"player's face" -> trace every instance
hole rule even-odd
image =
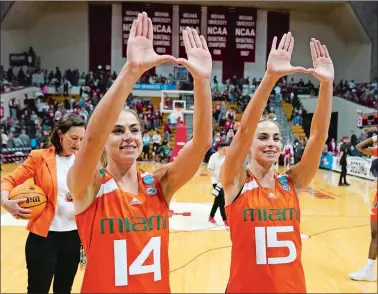
[[[65,133],[60,135],[63,154],[68,156],[71,155],[76,152],[79,148],[83,140],[85,132],[85,128],[83,127],[72,127]]]
[[[141,128],[139,122],[135,116],[131,113],[127,111],[122,111],[119,117],[117,122],[112,131],[105,146],[108,156],[112,158],[115,162],[124,163],[132,163],[137,160],[141,153],[142,149],[142,143]]]
[[[263,166],[271,165],[277,161],[280,155],[282,145],[281,140],[280,130],[276,124],[268,121],[264,121],[259,123],[256,129],[254,137],[251,148],[251,153],[253,158],[259,163]]]

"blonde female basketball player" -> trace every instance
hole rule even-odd
[[[331,112],[334,69],[326,47],[316,40],[312,39],[310,45],[314,68],[307,70],[301,67],[292,67],[290,62],[295,40],[289,32],[283,36],[280,43],[276,49],[277,38],[274,38],[267,64],[267,72],[243,115],[239,129],[230,147],[221,171],[221,182],[225,192],[226,212],[231,232],[232,250],[230,276],[227,292],[233,293],[250,292],[291,293],[295,292],[300,293],[306,292],[305,280],[301,260],[300,211],[297,191],[308,186],[317,171],[321,154],[328,135]],[[285,174],[281,175],[274,172],[273,165],[278,159],[282,147],[280,130],[277,124],[269,120],[259,121],[273,87],[282,76],[305,71],[312,73],[320,82],[319,100],[311,126],[311,135],[301,161]],[[242,164],[249,151],[251,155],[251,162],[246,171]]]
[[[10,191],[32,177],[35,184],[43,190],[47,197],[46,209],[36,218],[30,220],[27,226],[29,233],[25,246],[26,263],[28,272],[28,293],[48,293],[54,276],[53,289],[54,293],[70,293],[80,259],[80,240],[74,216],[74,206],[70,199],[66,179],[68,170],[75,160],[75,154],[84,136],[86,123],[80,116],[73,114],[67,114],[57,122],[50,136],[50,147],[47,149],[33,150],[26,161],[22,164],[3,180],[1,184],[1,201],[4,208],[16,218],[28,218],[31,210],[21,209],[18,204],[23,200],[8,200]]]
[[[212,61],[204,38],[189,28],[183,31],[183,37],[188,59],[176,59],[170,56],[158,56],[153,49],[153,28],[150,20],[145,13],[138,15],[132,26],[127,47],[127,62],[115,82],[100,102],[92,115],[83,144],[69,173],[68,182],[74,201],[79,232],[87,257],[87,265],[81,292],[117,293],[133,292],[135,293],[170,292],[169,280],[168,235],[169,203],[175,192],[194,176],[211,144],[212,108],[210,88],[210,80]],[[142,132],[137,115],[132,111],[121,109],[134,85],[144,72],[152,67],[168,61],[182,64],[188,68],[194,79],[194,132],[192,140],[188,142],[174,161],[151,174],[146,172],[138,171],[136,161],[142,151]],[[107,164],[99,172],[97,168],[104,149]]]
[[[370,215],[371,233],[371,240],[367,263],[364,268],[357,271],[348,275],[352,280],[363,281],[376,281],[377,277],[374,272],[375,270],[375,266],[378,254],[378,231],[377,227],[378,221],[378,189],[373,202]],[[372,155],[378,158],[377,138],[377,134],[371,138],[369,138],[359,143],[356,147],[359,151],[367,155]],[[373,175],[378,179],[378,159],[375,159],[372,163],[371,170]]]

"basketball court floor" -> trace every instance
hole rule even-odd
[[[309,189],[301,194],[303,249],[302,256],[307,283],[308,293],[377,293],[377,283],[351,281],[348,277],[348,273],[363,267],[367,260],[368,247],[370,242],[369,211],[374,194],[377,188],[375,182],[349,176],[350,187],[337,187],[339,174],[323,170],[319,170]],[[230,259],[230,243],[229,233],[224,227],[218,211],[216,216],[219,226],[208,223],[208,217],[213,199],[210,177],[205,166],[201,166],[195,177],[174,196],[171,207],[174,213],[170,220],[170,251],[171,291],[177,293],[224,293],[229,275]],[[15,220],[2,209],[1,214],[1,293],[26,293],[27,279],[24,250],[27,233],[24,220]],[[72,293],[79,293],[84,271],[78,270]],[[158,165],[142,162],[139,167],[147,171],[153,171]],[[15,165],[3,165],[2,177],[14,169]]]

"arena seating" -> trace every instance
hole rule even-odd
[[[32,149],[29,147],[20,147],[18,148],[3,148],[1,152],[1,162],[2,164],[7,163],[19,163],[25,161]]]

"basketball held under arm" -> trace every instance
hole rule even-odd
[[[320,158],[326,141],[328,137],[328,132],[330,124],[332,106],[333,90],[334,68],[326,46],[321,44],[318,40],[312,39],[310,43],[311,52],[314,68],[308,70],[309,72],[320,81],[320,87],[318,101],[311,124],[310,136],[303,155],[301,161],[288,172],[292,177],[294,184],[297,189],[302,189],[307,187],[310,183],[318,170]]]
[[[34,177],[36,173],[36,169],[38,165],[36,162],[36,158],[39,156],[36,153],[39,151],[32,151],[29,155],[27,159],[11,173],[1,181],[1,192],[3,198],[3,190],[8,191],[8,194],[15,187],[19,185],[24,183],[27,180]],[[5,196],[5,191],[4,194]]]

